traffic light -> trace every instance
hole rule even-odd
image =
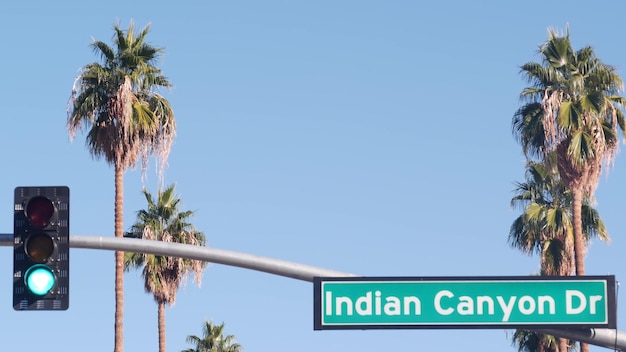
[[[69,188],[64,186],[56,187],[15,187],[14,204],[14,265],[13,288],[13,306],[15,310],[68,310],[69,300]]]

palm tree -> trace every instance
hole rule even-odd
[[[572,194],[561,181],[553,162],[557,154],[551,153],[543,163],[529,162],[527,166],[526,177],[526,182],[517,184],[516,194],[511,201],[512,206],[518,206],[524,208],[523,212],[513,223],[510,229],[509,238],[510,244],[528,254],[540,253],[541,275],[558,276],[571,275],[574,267],[572,237],[573,229],[571,217],[572,212]],[[574,347],[567,339],[560,338],[555,340],[552,336],[540,334],[526,330],[518,329],[513,336],[513,343],[518,345],[518,351],[534,352],[555,351],[566,351]],[[583,228],[586,241],[595,236],[608,242],[609,238],[603,222],[598,213],[590,204],[589,198],[585,198],[583,204]]]
[[[123,237],[123,176],[125,171],[136,166],[138,159],[142,158],[142,171],[146,168],[149,155],[155,155],[162,169],[166,162],[175,134],[175,121],[172,109],[168,101],[153,90],[159,87],[170,87],[170,84],[155,65],[163,50],[152,46],[145,42],[149,29],[149,25],[136,34],[132,21],[127,31],[121,30],[117,24],[114,28],[113,48],[101,41],[94,41],[91,46],[95,53],[99,55],[103,63],[95,62],[84,66],[74,84],[68,108],[67,127],[71,138],[74,138],[78,131],[87,130],[86,145],[92,156],[97,159],[101,158],[114,167],[115,181],[115,237]],[[115,255],[115,332],[114,351],[121,352],[123,348],[123,252],[117,251]]]
[[[556,342],[555,339],[550,337],[551,336],[537,334],[531,331],[522,329],[517,329],[513,335],[512,342],[513,345],[517,345],[518,349],[518,352],[549,352],[554,351],[554,346],[556,346]]]
[[[200,287],[202,271],[205,265],[202,261],[140,253],[125,253],[124,267],[126,271],[142,267],[142,276],[145,281],[144,287],[147,293],[152,293],[158,307],[158,322],[159,352],[165,352],[165,306],[174,304],[179,286],[184,282],[190,271],[194,272],[196,281]],[[196,230],[188,220],[195,214],[191,211],[183,211],[179,210],[180,200],[174,194],[175,185],[171,185],[164,190],[158,192],[156,204],[150,193],[144,189],[143,193],[148,203],[148,208],[137,211],[137,220],[124,237],[199,245],[205,245],[205,237],[203,233]]]
[[[584,197],[592,198],[604,163],[611,163],[618,147],[618,132],[625,130],[624,116],[621,108],[626,104],[626,100],[616,93],[624,86],[614,67],[605,64],[598,58],[590,46],[574,51],[571,45],[569,31],[564,35],[559,35],[553,30],[548,30],[548,40],[538,49],[542,59],[541,63],[530,62],[523,65],[520,70],[531,86],[522,91],[521,96],[526,102],[515,114],[513,120],[513,129],[528,158],[533,156],[542,158],[555,151],[560,179],[572,193],[573,250],[576,275],[584,275],[584,256],[586,248],[582,222]]]
[[[549,335],[538,334],[530,330],[518,329],[514,332],[512,339],[512,344],[518,346],[518,352],[549,352],[566,351],[574,347],[570,345],[565,345],[566,350],[557,349],[557,339]]]
[[[516,194],[511,201],[512,207],[519,207],[523,209],[522,214],[514,220],[509,232],[509,244],[529,255],[535,253],[540,254],[542,275],[571,275],[573,266],[571,253],[572,223],[570,213],[568,193],[562,182],[558,182],[558,177],[553,168],[549,167],[547,163],[538,163],[530,161],[527,166],[525,183],[517,183]]]
[[[207,321],[202,325],[203,337],[199,337],[194,335],[191,335],[186,338],[187,343],[195,345],[195,348],[186,349],[181,352],[242,352],[243,348],[240,344],[236,343],[236,338],[232,335],[224,336],[224,323],[217,325]]]

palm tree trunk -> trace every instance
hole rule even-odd
[[[124,252],[120,251],[115,251],[115,327],[114,348],[114,352],[123,352],[123,312],[124,308],[123,285],[123,266]],[[115,237],[123,237],[123,171],[122,167],[116,164],[115,167]]]
[[[166,344],[165,321],[165,303],[163,302],[158,302],[158,330],[159,348],[159,352],[166,352]]]
[[[579,186],[577,186],[572,188],[573,196],[573,211],[574,233],[574,252],[575,260],[576,276],[584,276],[585,274],[584,258],[585,252],[585,240],[582,231],[582,209],[583,189]],[[589,347],[587,343],[580,342],[580,352],[589,352]]]
[[[580,343],[580,351],[583,352],[589,352],[589,345],[587,343],[581,342]]]
[[[572,188],[573,196],[573,204],[574,250],[576,274],[577,276],[581,276],[585,275],[584,262],[585,242],[582,230],[582,210],[583,190],[579,185]]]
[[[558,338],[558,351],[561,352],[567,352],[568,350],[568,339],[562,338]]]

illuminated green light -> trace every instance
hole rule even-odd
[[[55,277],[50,268],[44,265],[35,265],[26,271],[25,276],[25,283],[29,291],[34,294],[39,296],[43,296],[47,294],[51,290],[55,283]]]

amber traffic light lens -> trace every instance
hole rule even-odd
[[[32,225],[36,227],[43,227],[47,226],[50,220],[54,213],[54,206],[52,202],[46,197],[39,196],[31,199],[29,201],[26,208],[26,214]]]
[[[47,261],[52,255],[54,251],[54,243],[51,237],[44,233],[37,233],[28,237],[25,243],[25,249],[26,253],[31,260],[36,263],[43,263]]]

